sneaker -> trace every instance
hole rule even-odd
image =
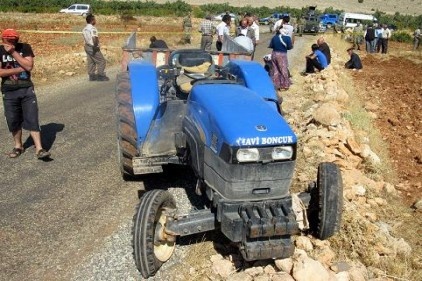
[[[109,81],[110,80],[109,77],[108,77],[104,75],[100,75],[97,77],[97,81]]]
[[[98,78],[97,75],[93,74],[95,75],[89,75],[89,81],[97,81]]]

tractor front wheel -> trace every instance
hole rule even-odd
[[[330,237],[340,229],[343,203],[343,187],[341,173],[337,165],[333,163],[324,162],[319,164],[316,186],[310,189],[311,197],[308,210],[308,216],[310,227],[310,229],[316,237],[323,240]]]
[[[168,214],[176,209],[176,204],[174,198],[168,191],[160,190],[152,190],[145,193],[141,198],[134,218],[133,235],[133,253],[136,265],[142,276],[146,278],[153,276],[161,266],[165,262],[172,256],[175,248],[175,237],[165,233],[165,225]]]

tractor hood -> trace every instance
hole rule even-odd
[[[216,153],[221,149],[223,143],[232,147],[249,147],[272,146],[294,144],[297,142],[296,136],[282,117],[277,110],[275,101],[266,100],[255,92],[242,85],[236,84],[200,84],[194,86],[188,100],[188,107],[186,116],[194,125],[199,130],[199,134],[204,144],[209,147]]]

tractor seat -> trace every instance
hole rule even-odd
[[[171,55],[170,62],[181,69],[180,75],[176,78],[176,83],[180,90],[185,94],[189,94],[192,88],[192,82],[196,80],[205,79],[212,76],[214,67],[213,66],[213,61],[212,56],[208,53],[201,50],[179,50]]]

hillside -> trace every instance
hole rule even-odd
[[[230,1],[224,0],[215,0],[211,1],[199,0],[183,0],[184,2],[195,5],[211,4],[209,3],[220,4],[229,3],[233,6],[247,6],[249,5],[253,7],[267,6],[271,8],[283,5],[288,7],[299,8],[306,7],[310,5],[317,5],[317,9],[323,10],[326,8],[331,7],[351,12],[356,12],[369,13],[378,9],[379,10],[391,14],[398,12],[402,14],[418,15],[422,14],[422,0],[402,0],[398,1],[394,0],[364,0],[363,3],[358,3],[358,0],[350,0],[346,1],[342,0],[287,0],[283,1],[269,0],[264,1],[244,0],[234,0]],[[158,3],[175,2],[177,0],[154,0]]]

